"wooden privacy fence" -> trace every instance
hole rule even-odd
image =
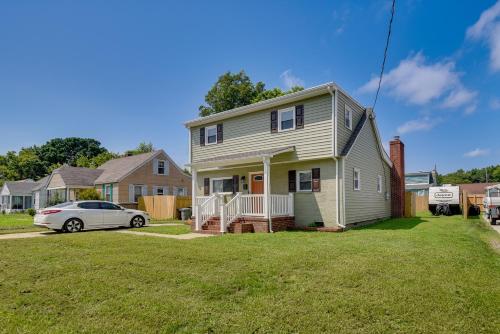
[[[480,212],[484,212],[484,206],[483,202],[485,194],[469,194],[465,191],[463,191],[462,194],[461,204],[462,208],[462,212],[465,219],[467,219],[469,215],[469,208],[473,206],[475,206],[479,207],[480,211]]]
[[[404,217],[408,218],[411,217],[415,217],[416,215],[416,194],[413,192],[405,192],[405,200]]]
[[[159,195],[157,196],[145,196],[139,197],[138,204],[138,209],[144,211],[148,213],[152,219],[174,219],[178,218],[178,209],[187,207],[191,207],[191,196],[179,196]]]

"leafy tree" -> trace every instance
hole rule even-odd
[[[52,139],[40,147],[33,146],[42,161],[46,162],[48,166],[56,164],[67,164],[75,166],[77,158],[82,155],[91,158],[107,151],[104,147],[102,147],[100,142],[94,139],[88,138],[68,137],[70,138],[58,138]]]
[[[486,173],[488,173],[488,182],[500,182],[500,165],[495,166],[491,166],[483,168],[476,168],[466,171],[460,169],[454,172],[439,176],[438,180],[440,184],[449,184],[472,183],[482,183],[487,181],[486,177]]]
[[[86,156],[82,155],[77,158],[76,162],[76,166],[81,167],[83,167],[95,169],[99,167],[99,166],[112,159],[118,158],[119,156],[118,154],[106,151],[106,152],[101,153],[95,157],[89,158]]]
[[[265,90],[264,83],[261,82],[253,83],[243,70],[234,74],[230,72],[227,72],[220,76],[217,81],[208,92],[205,97],[205,101],[208,106],[203,105],[199,107],[200,116],[205,116],[246,105],[251,104],[254,98]]]
[[[288,91],[283,91],[279,88],[275,88],[268,90],[265,89],[265,84],[260,81],[254,84],[243,70],[237,73],[227,72],[220,76],[217,81],[208,92],[205,97],[206,105],[199,106],[199,116],[206,116],[235,108],[291,93],[302,90],[305,88],[298,86],[293,87]]]
[[[144,153],[148,153],[154,151],[154,148],[152,143],[141,142],[136,149],[126,151],[124,156],[135,155]]]
[[[47,168],[46,163],[42,161],[36,153],[35,149],[31,148],[23,148],[18,155],[18,168],[19,178],[24,179],[31,179],[35,180],[42,176],[45,176],[47,173]]]
[[[81,190],[78,195],[79,200],[100,200],[101,198],[101,196],[99,192],[94,188],[89,188],[87,189]]]

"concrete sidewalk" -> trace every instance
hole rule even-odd
[[[56,232],[47,231],[45,232],[34,232],[18,233],[4,234],[0,235],[0,240],[19,239],[27,238],[44,237],[56,234]]]

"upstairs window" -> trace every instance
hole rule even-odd
[[[351,108],[347,105],[345,105],[345,115],[344,119],[345,123],[345,127],[351,130],[352,130],[352,113],[353,113]]]
[[[214,144],[218,143],[217,142],[217,127],[216,125],[212,125],[214,126],[207,127],[205,131],[205,137],[206,135],[205,141],[207,145]]]
[[[165,169],[165,161],[163,160],[158,160],[157,170],[157,174],[161,175],[165,175],[166,174]]]
[[[361,190],[360,177],[360,169],[356,168],[354,168],[353,173],[353,189],[357,191]]]
[[[278,117],[279,131],[284,131],[291,130],[295,129],[295,108],[293,107],[291,108],[283,109],[278,111]]]

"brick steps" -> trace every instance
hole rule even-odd
[[[228,226],[228,233],[237,233],[235,234],[244,233],[269,233],[269,227],[267,219],[259,217],[244,216],[237,219]],[[272,222],[274,232],[283,231],[294,228],[294,217],[282,216],[284,217],[273,217]],[[220,217],[212,217],[204,224],[203,224],[201,233],[220,235]],[[191,228],[194,230],[194,220]]]

